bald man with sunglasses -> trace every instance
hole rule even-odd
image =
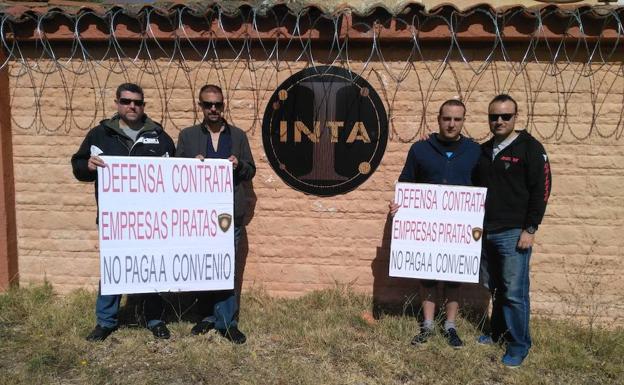
[[[117,113],[109,119],[102,120],[99,125],[93,128],[88,132],[79,149],[72,157],[71,162],[74,175],[79,181],[88,182],[95,182],[95,193],[97,202],[97,169],[106,166],[100,155],[119,156],[175,156],[175,144],[161,125],[151,120],[144,112],[145,106],[143,91],[141,87],[133,83],[124,83],[117,88],[115,102],[117,109]],[[104,340],[118,328],[118,313],[121,299],[121,295],[102,295],[99,291],[96,303],[96,326],[86,339],[91,342]],[[162,319],[164,308],[162,298],[156,293],[139,295],[148,329],[152,332],[155,338],[166,339],[170,337],[170,333]]]
[[[481,336],[479,342],[485,344],[497,342],[505,343],[506,351],[501,362],[508,367],[519,367],[528,354],[531,344],[529,329],[530,306],[529,301],[529,264],[535,235],[544,215],[551,190],[551,177],[548,157],[541,143],[525,130],[515,131],[518,103],[508,94],[500,94],[491,101],[488,110],[489,124],[493,137],[481,145],[481,153],[475,177],[476,184],[488,188],[485,209],[484,251],[481,280],[489,287],[492,294],[493,306],[491,318],[491,335]]]

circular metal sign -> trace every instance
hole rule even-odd
[[[385,109],[377,93],[366,80],[346,69],[330,66],[308,68],[295,74],[282,83],[273,94],[265,110],[262,129],[264,149],[272,168],[291,187],[306,193],[322,196],[330,196],[351,191],[364,182],[375,170],[383,157],[388,137],[388,123]]]

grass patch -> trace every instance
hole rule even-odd
[[[534,346],[524,366],[517,370],[506,369],[499,363],[502,352],[501,347],[476,345],[478,330],[465,319],[458,319],[458,329],[467,346],[460,350],[452,350],[439,335],[424,347],[414,348],[408,343],[418,330],[417,319],[406,316],[384,316],[374,322],[361,316],[372,309],[372,299],[344,288],[320,291],[295,299],[276,299],[259,292],[246,293],[242,299],[240,327],[248,336],[248,344],[235,347],[213,332],[196,338],[190,335],[191,323],[183,321],[169,323],[173,338],[167,341],[156,341],[147,329],[123,326],[103,343],[87,343],[84,338],[94,324],[94,292],[78,291],[64,297],[56,296],[50,284],[11,290],[0,297],[0,383],[5,384],[213,384],[570,384],[624,384],[624,330],[587,329],[571,321],[533,320],[532,327]]]

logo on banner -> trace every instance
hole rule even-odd
[[[482,229],[478,227],[474,227],[472,230],[472,234],[473,238],[475,241],[479,241],[481,239],[483,232],[483,230]]]
[[[290,186],[305,193],[322,196],[329,196],[344,193],[355,189],[369,178],[380,163],[386,147],[388,135],[388,122],[385,109],[378,95],[368,82],[351,71],[339,67],[323,66],[307,68],[291,76],[275,90],[265,110],[263,122],[263,143],[266,155],[274,171]]]
[[[218,215],[218,221],[220,229],[225,233],[229,228],[232,222],[232,217],[230,214],[224,213]]]

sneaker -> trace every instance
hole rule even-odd
[[[501,362],[505,367],[513,369],[518,368],[520,367],[524,359],[523,357],[519,356],[514,356],[506,353],[502,358]]]
[[[464,344],[463,342],[458,335],[456,330],[455,328],[451,328],[449,329],[444,331],[444,336],[447,340],[448,344],[452,347],[456,349],[458,349],[462,348]]]
[[[112,333],[118,328],[116,327],[109,328],[107,327],[103,327],[99,325],[96,325],[95,327],[89,334],[86,338],[87,341],[92,342],[103,341]]]
[[[494,344],[494,341],[490,335],[480,335],[477,339],[477,343],[483,345],[490,345]]]
[[[244,344],[246,341],[246,336],[235,326],[230,326],[229,328],[223,329],[217,329],[217,332],[223,336],[225,338],[235,344]]]
[[[434,330],[432,329],[424,328],[420,328],[420,333],[413,338],[411,342],[412,345],[420,345],[426,343],[430,337],[431,338],[434,334]]]

